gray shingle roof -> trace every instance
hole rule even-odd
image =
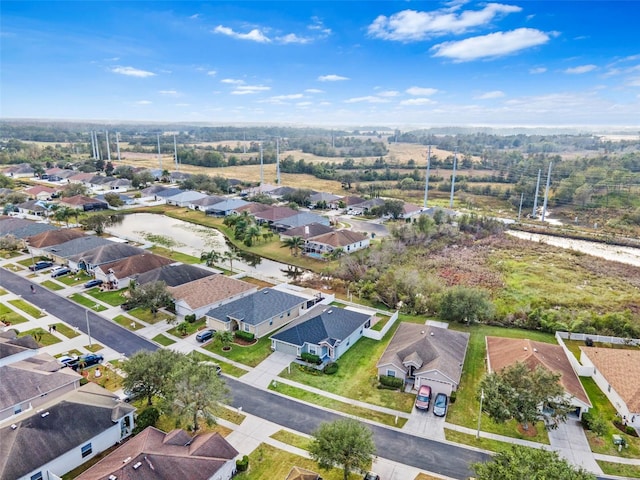
[[[239,199],[229,199],[215,204],[206,210],[210,211],[219,212],[224,212],[236,209],[243,206],[249,202]]]
[[[228,321],[230,317],[240,320],[248,324],[257,325],[273,317],[289,310],[306,301],[304,298],[269,288],[265,288],[255,293],[210,310],[205,315],[223,321]]]
[[[165,282],[168,287],[173,287],[209,276],[216,273],[192,265],[184,264],[172,264],[157,268],[141,274],[136,277],[136,281],[141,285],[152,282],[161,281]]]
[[[313,223],[320,224],[328,226],[330,221],[325,217],[315,214],[307,212],[301,212],[297,214],[274,222],[275,225],[287,228],[293,228],[313,224]]]
[[[185,191],[179,188],[167,188],[167,189],[156,192],[155,191],[155,195],[158,197],[164,198],[168,198],[179,194]]]
[[[49,224],[39,223],[29,220],[10,217],[6,217],[0,221],[0,236],[2,236],[10,234],[17,238],[21,238],[22,239],[46,231],[58,228]]]
[[[297,236],[306,239],[332,232],[334,229],[328,226],[316,223],[294,228],[291,228],[281,233],[282,236],[286,236],[291,237]]]
[[[78,262],[83,261],[88,264],[95,265],[100,265],[116,261],[136,255],[144,254],[146,250],[136,247],[121,243],[110,242],[105,244],[84,252],[69,257],[70,261]]]
[[[62,258],[69,258],[71,257],[98,247],[115,243],[104,238],[93,236],[83,236],[58,245],[55,245],[42,249]]]
[[[323,305],[318,305],[311,310],[271,337],[271,338],[302,347],[305,343],[316,344],[325,341],[332,345],[339,343],[367,322],[370,316],[364,313]]]

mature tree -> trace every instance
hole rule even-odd
[[[123,381],[123,385],[124,389],[130,391],[147,398],[147,404],[152,406],[153,396],[165,396],[169,395],[173,387],[172,382],[172,375],[178,364],[185,361],[186,357],[182,354],[168,349],[159,349],[153,352],[142,350],[136,353],[122,364],[122,368],[127,374]]]
[[[124,217],[120,214],[111,214],[97,213],[84,218],[80,222],[85,230],[91,230],[95,231],[96,235],[102,235],[106,227],[117,225],[123,222]]]
[[[216,340],[219,341],[223,348],[228,349],[229,346],[230,348],[232,341],[233,343],[234,336],[232,332],[227,330],[221,330],[216,332],[215,337]]]
[[[119,207],[125,204],[124,203],[124,202],[117,193],[115,193],[109,192],[111,193],[106,193],[104,196],[105,201],[111,206],[114,207]]]
[[[282,247],[289,247],[290,251],[293,256],[297,256],[299,251],[301,250],[305,243],[305,240],[301,237],[297,236],[293,236],[284,240]]]
[[[494,307],[486,292],[482,290],[460,286],[455,286],[444,293],[441,298],[440,305],[440,316],[443,320],[448,321],[472,323],[478,321],[486,320],[492,317],[494,313]]]
[[[7,194],[6,194],[3,199],[3,203],[8,204],[16,205],[24,202],[27,200],[27,196],[23,193],[19,192],[12,192]]]
[[[159,309],[161,308],[170,306],[173,301],[173,299],[167,288],[166,282],[161,281],[151,282],[143,285],[130,292],[130,298],[129,302],[133,305],[148,309],[151,311],[154,317],[156,316]]]
[[[187,361],[181,364],[180,368],[176,370],[173,376],[174,380],[174,387],[170,397],[171,403],[175,406],[180,417],[189,418],[192,426],[192,431],[196,432],[199,427],[199,418],[203,417],[208,425],[215,424],[219,412],[222,407],[221,403],[227,400],[228,390],[223,380],[217,373],[215,366],[211,364],[191,361]]]
[[[312,434],[313,438],[309,448],[309,452],[312,458],[318,462],[321,468],[329,469],[337,465],[342,466],[344,473],[344,480],[347,480],[351,471],[368,469],[376,450],[371,430],[359,421],[352,419],[345,419],[323,424]]]
[[[87,190],[85,186],[81,183],[69,183],[63,187],[61,193],[61,197],[72,197],[78,195],[85,195]]]
[[[500,423],[513,419],[522,424],[526,431],[530,422],[534,422],[541,417],[541,408],[556,427],[559,422],[566,421],[567,414],[573,409],[559,380],[561,375],[539,366],[532,370],[524,363],[518,362],[497,372],[493,372],[485,376],[481,382],[479,388],[484,394],[483,410],[496,422]]]
[[[491,461],[484,463],[477,463],[472,465],[477,480],[518,480],[522,479],[533,480],[595,480],[595,476],[580,468],[576,469],[564,459],[559,457],[558,452],[541,449],[535,449],[517,445],[514,445],[494,456]]]
[[[230,272],[233,273],[233,260],[239,259],[235,251],[230,249],[230,250],[225,251],[223,255],[225,259],[229,261],[230,268]]]
[[[243,242],[246,246],[251,247],[256,239],[259,239],[261,236],[261,229],[257,224],[253,224],[247,228],[244,234]]]
[[[19,249],[21,245],[21,240],[19,240],[12,234],[10,233],[1,237],[0,238],[0,250],[15,251]]]
[[[379,209],[382,214],[390,215],[394,219],[400,218],[403,213],[403,207],[404,203],[400,200],[385,200],[383,205]]]
[[[78,210],[70,207],[65,206],[61,206],[55,210],[53,217],[56,221],[65,222],[68,229],[69,225],[69,219],[72,217],[76,217],[76,221],[78,216],[79,212]]]
[[[206,266],[211,267],[221,260],[222,256],[220,253],[214,250],[212,250],[208,252],[202,252],[200,259],[201,261],[205,262]]]

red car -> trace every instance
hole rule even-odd
[[[429,408],[431,396],[431,387],[426,385],[422,385],[419,390],[415,403],[416,408],[423,410],[428,410]]]

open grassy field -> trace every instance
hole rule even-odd
[[[1,321],[7,324],[17,324],[29,321],[24,317],[12,309],[1,303],[0,304],[0,321]]]
[[[75,293],[67,297],[77,303],[93,311],[100,312],[108,309],[99,303],[98,303],[93,299],[87,297],[81,293]]]

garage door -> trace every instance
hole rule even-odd
[[[416,378],[416,388],[422,385],[429,385],[432,389],[433,395],[440,393],[444,393],[448,396],[450,396],[452,389],[452,385],[449,383],[436,380],[428,378]]]
[[[297,356],[297,348],[296,346],[281,342],[275,340],[274,345],[276,351],[280,352]]]

